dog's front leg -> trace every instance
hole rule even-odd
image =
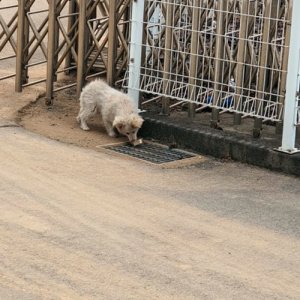
[[[104,125],[109,136],[112,137],[116,137],[117,135],[111,123],[107,121],[104,121]]]

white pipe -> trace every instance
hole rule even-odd
[[[300,150],[295,148],[296,128],[297,108],[297,104],[298,98],[297,93],[299,88],[300,64],[300,40],[299,36],[300,20],[300,0],[295,0],[297,1],[293,1],[293,8],[291,24],[291,33],[289,55],[287,75],[285,101],[284,108],[283,131],[282,140],[282,144],[279,150],[284,152],[291,153],[295,153],[300,151]]]
[[[138,108],[139,104],[140,73],[141,67],[142,49],[143,37],[143,33],[144,23],[143,25],[144,17],[144,0],[134,0],[132,3],[132,10],[131,31],[130,50],[129,69],[128,90],[128,94],[134,101],[136,108]]]

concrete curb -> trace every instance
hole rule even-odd
[[[212,156],[223,159],[230,159],[249,164],[274,170],[283,172],[294,175],[300,176],[300,153],[291,155],[279,152],[274,149],[275,145],[240,134],[224,132],[207,127],[196,127],[191,123],[176,123],[167,117],[161,116],[152,116],[143,114],[145,121],[140,131],[140,135],[144,138],[151,138],[156,139],[164,143],[176,144],[178,147],[192,150],[203,154]]]

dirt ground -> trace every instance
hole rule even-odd
[[[133,299],[191,300],[208,299],[267,300],[299,299],[299,248],[299,179],[235,163],[221,163],[214,160],[190,168],[162,170],[140,162],[58,142],[34,134],[19,127],[1,128],[0,149],[1,166],[0,171],[0,299],[10,300],[23,299],[29,300],[46,299],[107,299],[116,300]]]
[[[98,115],[89,121],[90,131],[83,131],[79,126],[76,119],[79,109],[79,102],[76,97],[76,87],[64,90],[54,94],[54,106],[48,107],[45,104],[45,97],[43,96],[39,97],[35,102],[31,103],[18,112],[18,123],[25,128],[31,131],[53,139],[59,141],[93,149],[98,145],[116,143],[126,141],[126,138],[120,137],[116,138],[112,138],[107,135],[102,123],[100,116]],[[63,84],[68,84],[67,80],[60,83]]]
[[[91,131],[84,131],[80,129],[76,119],[79,109],[79,102],[76,96],[76,87],[64,90],[54,94],[54,105],[50,107],[45,106],[45,97],[42,96],[19,111],[17,120],[20,125],[29,130],[55,140],[88,148],[93,149],[98,145],[116,143],[126,141],[124,137],[111,138],[107,135],[102,123],[101,117],[98,115],[89,121]],[[225,131],[235,131],[250,135],[253,120],[246,120],[238,127],[232,127],[232,115],[225,114],[221,116],[221,125]],[[197,114],[196,118],[194,122],[199,124],[199,126],[209,126],[211,113],[205,113]],[[272,126],[264,126],[263,138],[273,138],[275,129]],[[186,119],[186,112],[182,111],[178,108],[172,112],[172,118],[182,119]],[[71,83],[65,80],[60,82],[60,85]]]

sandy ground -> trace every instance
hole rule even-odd
[[[1,128],[0,151],[1,166],[0,171],[1,188],[0,193],[0,299],[11,299],[300,299],[299,179],[232,163],[225,164],[212,160],[190,168],[164,170],[136,161],[59,143],[28,132],[20,128]]]

